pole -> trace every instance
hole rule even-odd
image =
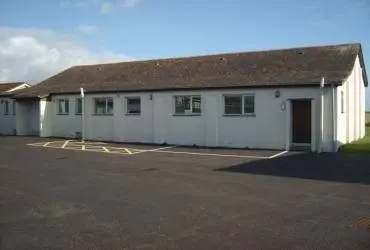
[[[83,88],[79,89],[81,90],[81,104],[82,108],[81,106],[82,111],[81,109],[82,123],[82,130],[81,128],[82,134],[82,142],[86,141],[85,140],[85,105],[84,92]]]
[[[320,105],[320,137],[319,148],[318,152],[320,153],[323,151],[324,135],[324,110],[325,112],[324,103],[324,92],[325,78],[323,77],[320,84]]]

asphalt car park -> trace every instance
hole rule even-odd
[[[70,144],[65,140],[31,137],[0,137],[0,241],[2,249],[352,249],[370,249],[370,158],[354,156],[349,157],[338,154],[316,154],[296,152],[224,149],[208,149],[166,146],[81,142],[74,141]],[[110,151],[138,150],[131,153],[108,153],[101,147],[105,147]]]

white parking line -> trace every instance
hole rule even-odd
[[[132,153],[129,149],[125,148],[123,148],[125,152],[126,152],[131,155]]]
[[[148,152],[162,153],[182,154],[195,155],[212,156],[228,157],[245,158],[262,159],[269,159],[269,157],[255,156],[234,155],[219,154],[209,153],[198,153],[194,152],[176,151],[165,151],[157,150],[153,150]],[[149,151],[145,151],[147,152]]]
[[[152,149],[143,151],[144,152],[153,152],[162,150],[167,149],[178,147],[179,146],[166,146],[168,147],[164,147]]]
[[[274,158],[275,158],[284,154],[288,152],[289,151],[284,151],[279,153],[278,153],[267,158],[271,159]]]
[[[69,142],[69,140],[66,140],[62,146],[61,148],[65,148]]]

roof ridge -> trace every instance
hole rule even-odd
[[[303,49],[318,48],[338,47],[351,46],[360,46],[361,48],[361,43],[345,43],[341,44],[333,44],[306,46],[290,47],[271,49],[252,50],[248,51],[223,52],[220,53],[210,54],[183,56],[166,57],[160,58],[142,59],[116,62],[92,64],[85,64],[75,65],[67,69],[73,68],[90,67],[98,66],[113,65],[127,63],[137,63],[165,61],[173,60],[190,59],[210,57],[225,56],[230,55],[247,54],[269,52],[287,51]]]

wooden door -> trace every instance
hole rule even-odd
[[[302,144],[310,144],[311,142],[311,100],[292,100],[292,141],[293,143]]]

